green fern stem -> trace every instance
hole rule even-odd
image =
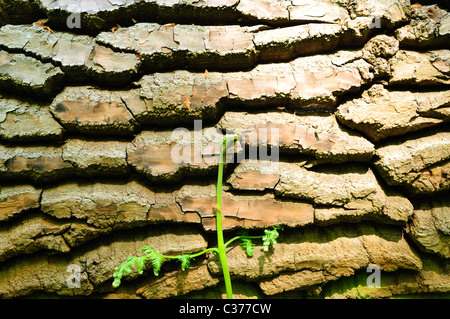
[[[218,249],[216,248],[209,248],[194,254],[189,254],[188,256],[192,259],[207,253],[208,252],[212,251],[218,253]],[[159,252],[154,251],[154,253],[161,257],[165,259],[179,259],[179,258],[184,255],[164,255],[157,253]],[[150,257],[150,255],[144,255],[140,257],[146,258]]]
[[[260,236],[237,236],[231,239],[225,243],[225,248],[227,247],[233,242],[237,240],[250,239],[261,239],[265,236],[262,235]]]
[[[227,299],[233,299],[232,290],[231,279],[228,266],[226,254],[226,247],[224,242],[222,224],[221,200],[222,190],[223,177],[224,157],[226,151],[230,140],[234,142],[237,140],[237,135],[232,136],[225,136],[222,141],[222,144],[220,149],[219,160],[218,175],[216,193],[216,228],[218,245],[217,249],[218,249],[219,260],[221,265],[225,284]]]

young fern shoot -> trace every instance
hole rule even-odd
[[[231,280],[226,257],[226,248],[232,243],[237,240],[241,240],[240,246],[243,248],[248,257],[252,257],[254,253],[254,244],[251,239],[261,239],[263,243],[263,247],[264,251],[268,251],[270,246],[276,244],[279,235],[278,230],[282,230],[283,226],[272,226],[272,229],[266,229],[263,236],[249,236],[246,231],[241,231],[239,236],[237,236],[224,243],[222,224],[222,211],[221,200],[223,177],[224,156],[229,146],[234,145],[239,139],[239,134],[226,135],[222,140],[219,157],[219,163],[216,193],[216,203],[213,207],[216,213],[216,223],[218,246],[213,248],[206,249],[197,253],[172,256],[168,255],[163,255],[152,249],[148,246],[144,246],[140,251],[143,255],[139,256],[129,256],[124,263],[116,267],[113,274],[114,280],[112,284],[114,288],[120,287],[122,277],[130,274],[134,266],[136,266],[139,274],[143,274],[146,263],[150,262],[152,266],[154,275],[158,276],[163,263],[167,260],[175,260],[181,263],[181,269],[184,271],[190,267],[191,261],[200,256],[209,252],[214,252],[219,258],[225,283],[226,293],[228,299],[232,299],[232,291]]]

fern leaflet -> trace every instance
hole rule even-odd
[[[277,242],[276,240],[279,236],[278,229],[283,230],[283,226],[273,226],[271,231],[268,229],[264,230],[265,234],[262,239],[263,241],[263,247],[264,251],[268,251],[270,246],[270,245],[274,245],[278,243]]]
[[[247,235],[248,237],[248,233],[245,231],[241,231],[240,234],[240,238],[241,242],[240,245],[244,250],[246,254],[248,257],[252,257],[254,253],[254,245],[255,245],[250,238],[246,238]]]
[[[165,260],[163,256],[162,256],[158,253],[154,251],[153,251],[148,255],[145,257],[149,258],[152,264],[154,276],[158,276],[163,263]]]
[[[178,261],[182,262],[181,263],[181,267],[182,271],[184,271],[190,267],[191,258],[193,260],[194,258],[189,255],[181,255],[179,256],[178,257]]]

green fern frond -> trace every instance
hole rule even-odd
[[[129,256],[124,263],[116,267],[113,276],[114,280],[112,284],[114,288],[120,287],[122,277],[128,275],[132,272],[133,267],[136,266],[138,271],[139,275],[142,275],[145,267],[146,261],[150,260],[152,264],[154,274],[157,276],[165,259],[159,254],[148,246],[144,246],[140,251],[142,253],[147,253],[147,255],[139,256]]]
[[[274,245],[278,243],[277,242],[276,240],[279,236],[278,229],[283,230],[283,226],[274,226],[273,225],[272,230],[267,229],[263,232],[265,232],[265,234],[262,239],[263,241],[263,247],[264,251],[268,251],[270,246],[270,245]]]
[[[133,267],[137,262],[138,268],[138,272],[142,261],[137,257],[129,256],[124,263],[116,267],[114,272],[113,275],[114,278],[113,287],[116,288],[121,284],[121,280],[124,275],[127,275],[131,273]]]
[[[145,261],[149,259],[151,262],[153,268],[154,276],[158,276],[163,263],[164,263],[165,259],[163,256],[152,249],[148,246],[144,246],[140,251],[140,253],[146,253],[146,255],[138,257],[136,258],[140,258],[136,261],[138,267],[138,271],[143,271],[143,269],[145,265]],[[140,275],[143,272],[139,272]]]
[[[136,257],[135,262],[136,267],[137,266],[138,272],[141,276],[143,273],[143,272],[145,265],[145,258],[140,257]]]
[[[154,251],[148,246],[144,246],[140,251],[140,253],[144,253],[148,254]]]
[[[240,245],[244,250],[248,257],[252,257],[254,253],[254,245],[251,239],[247,238],[241,238],[241,241]]]
[[[151,253],[145,257],[149,258],[152,264],[153,270],[154,275],[157,276],[159,275],[159,272],[165,260],[161,255],[154,251],[151,251]]]
[[[178,256],[178,261],[181,262],[181,267],[182,271],[184,271],[190,267],[190,263],[194,258],[191,257],[191,255],[182,255]]]
[[[254,245],[251,239],[249,238],[245,238],[248,236],[248,232],[244,230],[241,230],[239,233],[240,238],[241,242],[240,245],[244,250],[246,254],[248,257],[252,257],[254,253]]]

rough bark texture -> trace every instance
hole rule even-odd
[[[222,199],[223,228],[226,240],[244,230],[255,237],[271,226],[285,225],[276,245],[267,252],[258,240],[250,259],[236,241],[229,249],[228,258],[235,298],[289,298],[388,298],[413,294],[450,294],[450,133],[448,127],[450,116],[450,15],[444,2],[397,0],[321,0],[315,1],[285,0],[144,0],[113,1],[93,0],[0,0],[0,298],[30,297],[137,298],[223,298],[225,293],[219,261],[213,254],[198,257],[187,271],[180,271],[179,263],[166,261],[157,278],[148,263],[141,277],[134,269],[118,289],[111,288],[113,269],[146,245],[166,255],[194,253],[216,245],[215,196],[221,137],[226,133],[240,133],[240,141],[227,151]],[[381,270],[381,288],[368,287],[368,268],[376,266]],[[73,289],[72,275],[77,274],[80,285]]]

